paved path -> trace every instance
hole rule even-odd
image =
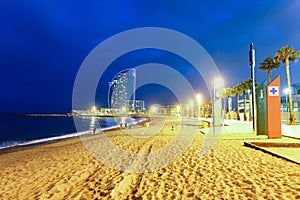
[[[252,133],[252,122],[246,121],[229,120],[225,120],[225,125],[222,129],[221,133]],[[293,126],[285,124],[282,124],[282,135],[298,139],[300,139],[300,125],[293,125]],[[207,133],[211,131],[211,128],[206,128],[200,131]],[[212,118],[201,118],[201,120],[206,121],[212,122]]]
[[[282,135],[285,136],[291,137],[295,138],[300,139],[300,125],[295,125],[291,126],[291,125],[282,124]]]
[[[249,121],[243,122],[245,121],[229,120],[225,120],[224,123],[226,125],[220,128],[217,128],[219,134],[220,133],[224,134],[229,133],[239,133],[241,134],[246,133],[248,134],[253,133],[252,128],[252,122],[247,122]],[[210,128],[206,128],[200,130],[205,133],[211,133],[213,128],[211,127]],[[201,118],[201,120],[206,121],[208,121],[212,123],[212,119],[210,118]]]

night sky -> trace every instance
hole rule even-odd
[[[289,45],[296,49],[300,49],[300,0],[288,0],[242,1],[238,0],[224,1],[178,1],[174,0],[162,1],[125,0],[116,1],[112,0],[108,1],[99,0],[89,1],[65,0],[25,0],[21,1],[1,0],[0,5],[0,52],[0,113],[66,113],[72,109],[72,91],[77,72],[87,55],[99,44],[108,38],[125,30],[142,27],[162,27],[175,30],[187,35],[195,40],[204,47],[217,65],[223,76],[225,85],[231,87],[249,78],[250,74],[248,59],[249,43],[254,42],[256,53],[256,61],[257,65],[266,57],[273,54],[284,45]],[[124,69],[151,62],[162,63],[175,68],[188,78],[195,90],[200,92],[209,99],[207,88],[199,76],[197,76],[187,62],[167,52],[153,49],[137,50],[122,56],[113,62],[99,82],[100,87],[97,91],[96,102],[99,107],[107,107],[107,91],[108,83],[116,73]],[[155,103],[173,103],[174,99],[171,92],[159,85],[146,85],[137,91],[137,98],[146,100],[148,105]],[[291,64],[291,82],[300,82],[299,74],[300,68],[299,63]],[[281,74],[282,89],[285,87],[285,71],[282,64],[280,69],[273,72],[273,79],[276,75]],[[256,70],[257,82],[261,83],[267,76],[266,72]],[[85,109],[91,105],[86,105]]]

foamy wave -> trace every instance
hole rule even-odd
[[[30,145],[32,145],[47,142],[52,141],[66,139],[75,137],[80,136],[82,135],[91,133],[91,131],[81,131],[83,132],[78,132],[69,134],[52,137],[48,138],[44,138],[28,141],[10,141],[2,142],[0,145],[0,150],[3,149],[14,147]]]

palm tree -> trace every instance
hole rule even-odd
[[[252,105],[253,107],[252,102],[252,79],[250,78],[245,81],[247,85],[247,89],[248,87],[247,91],[249,92],[249,121],[252,121],[253,120],[252,111]]]
[[[244,121],[247,121],[246,110],[246,93],[249,89],[248,85],[246,81],[244,81],[240,83],[241,90],[243,95],[243,101],[244,99],[243,103],[244,111],[243,110],[244,114]]]
[[[202,103],[202,112],[204,117],[207,118],[211,117],[212,113],[212,100]]]
[[[253,120],[252,109],[252,105],[253,107],[252,102],[252,88],[251,90],[252,86],[252,80],[250,77],[249,79],[245,81],[247,85],[248,89],[249,92],[250,90],[249,97],[249,121],[252,121]],[[255,88],[258,87],[258,84],[255,83]]]
[[[268,77],[268,83],[270,82],[271,78],[271,71],[278,68],[280,62],[277,61],[271,56],[267,57],[263,60],[264,61],[260,63],[260,67],[259,68],[260,70],[264,70],[267,71]]]
[[[233,92],[233,88],[227,87],[228,88],[224,88],[221,92],[221,96],[225,98],[227,98],[227,106],[229,115],[229,119],[231,119],[231,113],[230,115],[231,109],[231,105],[230,101],[231,103],[231,98],[234,94]]]
[[[238,84],[234,86],[233,89],[233,93],[236,97],[236,108],[237,116],[237,120],[240,120],[239,111],[239,105],[238,100],[239,102],[239,96],[241,93],[241,86]]]
[[[286,73],[286,77],[288,89],[290,89],[290,77],[289,64],[290,60],[291,62],[295,62],[297,61],[297,57],[300,57],[299,51],[291,49],[291,47],[289,46],[285,46],[278,50],[277,50],[275,58],[276,62],[280,63],[280,61],[284,64],[285,64]],[[292,106],[292,96],[290,92],[288,95],[289,99],[289,103],[290,121],[290,125],[294,125],[295,123],[294,112]]]

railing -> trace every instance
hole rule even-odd
[[[284,122],[289,122],[289,112],[281,112],[281,121]],[[300,112],[294,112],[295,122],[298,123],[296,122],[300,123]]]

